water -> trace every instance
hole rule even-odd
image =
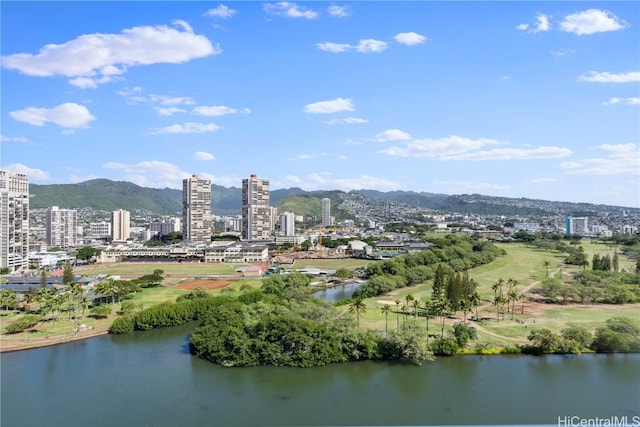
[[[472,356],[439,359],[419,367],[385,363],[361,362],[306,369],[262,367],[254,368],[224,368],[188,354],[188,336],[194,325],[185,326],[117,336],[105,336],[62,345],[1,355],[1,406],[0,423],[3,427],[24,426],[214,426],[366,425],[557,424],[559,416],[601,417],[627,416],[630,423],[640,413],[640,355],[584,355],[580,357]]]
[[[313,293],[313,296],[324,299],[330,302],[336,302],[347,298],[351,298],[354,292],[362,286],[362,283],[351,283],[346,285],[336,286],[331,288],[327,288]]]

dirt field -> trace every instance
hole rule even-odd
[[[229,281],[211,280],[203,279],[205,280],[194,280],[185,282],[180,284],[176,286],[177,289],[194,290],[198,288],[202,288],[210,290],[211,289],[217,289],[225,287],[231,283]]]

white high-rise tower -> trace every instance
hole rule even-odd
[[[255,175],[251,175],[249,179],[243,179],[242,184],[242,238],[246,240],[258,240],[271,238],[271,210],[269,205],[270,201],[269,183],[268,179],[259,178]]]
[[[0,268],[8,268],[10,272],[23,271],[28,268],[29,234],[29,183],[27,174],[15,173],[0,169]]]
[[[191,177],[183,180],[183,219],[182,224],[183,236],[183,240],[193,244],[201,244],[210,245],[212,234],[211,215],[211,181],[206,179],[200,179],[196,174]]]

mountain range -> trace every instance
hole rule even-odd
[[[633,208],[591,204],[489,196],[474,194],[450,195],[423,192],[403,191],[382,192],[374,190],[361,190],[346,192],[336,190],[330,191],[307,191],[294,187],[293,188],[273,190],[270,193],[271,204],[281,211],[291,211],[301,215],[320,215],[320,199],[327,197],[332,200],[332,214],[340,219],[350,216],[339,208],[340,203],[356,195],[371,203],[402,204],[419,208],[451,213],[502,215],[556,215],[561,214],[584,215],[593,215],[599,212],[625,209],[629,211],[640,211],[638,208]],[[125,181],[114,181],[106,179],[95,179],[75,184],[60,184],[46,185],[30,184],[31,208],[46,208],[52,206],[58,206],[62,208],[79,208],[86,207],[98,210],[112,211],[118,209],[133,210],[144,210],[159,214],[176,215],[180,213],[182,208],[182,191],[168,188],[161,189],[144,187]],[[241,211],[241,189],[236,187],[229,188],[212,184],[212,210],[215,215],[239,215]]]

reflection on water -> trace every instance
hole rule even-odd
[[[419,367],[399,364],[368,362],[332,365],[310,369],[265,367],[247,368],[225,368],[191,356],[187,350],[188,336],[194,325],[119,336],[105,336],[59,346],[2,354],[0,426],[106,426],[301,425],[341,425],[548,424],[557,425],[557,417],[576,414],[582,417],[636,416],[640,399],[640,355],[584,355],[580,357],[478,356],[442,358]]]
[[[325,300],[331,302],[336,302],[347,298],[351,298],[354,292],[362,286],[362,283],[352,283],[348,284],[325,289],[317,291],[312,294],[317,297]]]

